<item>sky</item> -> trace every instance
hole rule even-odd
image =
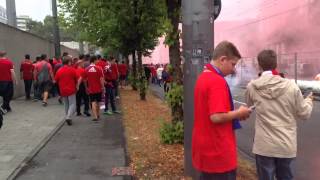
[[[30,16],[33,20],[42,21],[46,17],[44,16],[50,15],[52,14],[51,5],[51,0],[15,0],[16,4],[16,14],[19,15],[26,15]],[[5,7],[6,3],[6,0],[0,0],[0,5],[4,7]]]

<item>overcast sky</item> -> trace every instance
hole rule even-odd
[[[261,0],[222,0],[222,10],[219,17],[217,21],[231,20],[240,19],[238,18],[255,17],[257,14],[257,9],[252,7],[256,7],[257,5]],[[27,15],[31,17],[31,18],[35,20],[42,21],[45,17],[46,15],[50,15],[52,14],[51,5],[51,0],[15,0],[16,2],[16,11],[17,15]],[[0,5],[5,7],[5,4],[6,0],[0,0]],[[275,1],[273,0],[263,0],[266,1]]]
[[[46,15],[52,15],[51,4],[51,0],[15,0],[16,4],[16,14],[19,15],[26,15],[30,16],[33,20],[42,21],[43,21]],[[5,7],[6,3],[6,0],[0,0],[0,5],[4,7]]]

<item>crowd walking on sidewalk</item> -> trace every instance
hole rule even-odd
[[[74,115],[80,116],[83,114],[88,117],[93,116],[93,121],[100,121],[100,108],[104,108],[104,114],[110,115],[121,112],[117,110],[115,100],[119,98],[118,84],[121,77],[121,87],[125,86],[128,70],[127,64],[118,65],[114,57],[103,58],[99,55],[79,55],[79,57],[72,57],[65,51],[61,57],[55,57],[49,60],[46,54],[35,57],[35,61],[32,61],[30,54],[26,54],[20,65],[20,79],[24,81],[25,98],[27,101],[31,100],[32,85],[33,87],[33,102],[41,101],[43,107],[49,106],[48,102],[48,98],[58,96],[58,100],[60,104],[64,104],[65,108],[65,121],[70,127],[73,123],[72,119]],[[10,105],[14,92],[14,85],[18,83],[15,74],[13,62],[6,57],[6,52],[0,50],[0,95],[3,99],[0,111],[0,125],[2,122],[3,115],[13,110]],[[111,106],[111,111],[109,111],[109,101]],[[82,106],[84,106],[84,110],[80,111]],[[104,106],[100,103],[104,100]]]

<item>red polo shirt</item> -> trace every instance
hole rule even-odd
[[[13,65],[12,61],[6,58],[2,58],[1,60],[0,58],[0,70],[1,74],[0,77],[0,81],[12,81],[11,70],[12,69],[14,68]]]
[[[210,120],[210,115],[217,113],[225,113],[231,110],[229,98],[230,98],[225,79],[217,74],[216,72],[205,70],[198,78],[195,86],[194,97],[194,124],[192,138],[192,158],[194,167],[200,171],[212,173],[221,173],[236,169],[237,165],[236,143],[235,134],[232,125],[232,121],[218,124],[214,123]]]
[[[33,64],[31,60],[26,60],[28,59],[24,60],[21,64],[20,68],[20,72],[22,72],[23,78],[23,80],[32,80],[33,78],[34,65]]]
[[[88,90],[89,94],[93,94],[100,93],[102,92],[102,88],[103,88],[101,85],[100,78],[103,77],[103,73],[101,68],[95,65],[89,65],[85,70],[85,74],[84,72],[83,77],[86,81],[87,79],[88,86]]]
[[[76,89],[77,77],[76,71],[73,67],[65,65],[64,66],[60,68],[57,72],[55,76],[55,79],[59,86],[61,96],[64,97],[72,95],[76,93]]]
[[[127,65],[125,64],[119,64],[118,66],[118,70],[120,75],[125,76],[127,73]]]

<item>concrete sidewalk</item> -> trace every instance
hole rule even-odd
[[[19,180],[75,180],[104,180],[108,179],[113,180],[118,180],[131,179],[131,176],[120,174],[116,175],[114,169],[115,168],[128,166],[126,157],[124,131],[122,124],[122,116],[118,114],[110,115],[101,115],[101,120],[97,122],[93,122],[92,117],[80,116],[73,117],[73,125],[71,126],[64,125],[52,138],[48,143],[27,165],[21,172],[16,179]]]
[[[64,123],[63,117],[64,111],[63,105],[59,104],[56,98],[50,99],[47,107],[43,107],[40,102],[25,101],[22,97],[11,102],[12,112],[7,113],[4,117],[4,123],[2,128],[0,131],[0,179],[2,180],[14,178],[19,171],[25,166],[25,163],[32,159],[32,158],[46,143],[51,137]]]

